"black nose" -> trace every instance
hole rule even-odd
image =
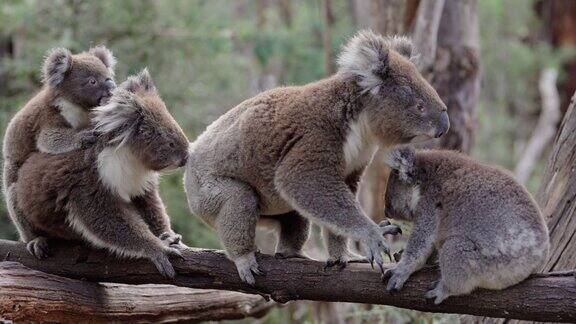
[[[115,82],[110,78],[108,78],[105,82],[106,87],[110,90],[114,89],[116,86]]]
[[[182,167],[186,165],[188,159],[188,155],[185,155],[181,160],[179,166],[180,167]]]
[[[438,122],[438,126],[435,134],[435,138],[438,138],[447,133],[449,129],[450,125],[449,119],[448,115],[446,111],[442,111],[440,115]]]

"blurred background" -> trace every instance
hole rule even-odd
[[[416,48],[422,49],[420,68],[448,105],[452,126],[450,133],[443,141],[432,145],[464,151],[483,161],[501,165],[511,170],[534,192],[537,187],[550,144],[576,86],[576,0],[453,0],[437,1],[415,0],[217,0],[165,1],[157,0],[93,1],[71,0],[3,0],[0,4],[0,129],[3,133],[9,118],[41,87],[40,70],[45,52],[52,47],[63,46],[77,53],[97,44],[106,44],[118,58],[117,81],[121,83],[128,75],[148,67],[164,100],[192,141],[216,118],[245,99],[267,89],[283,85],[308,83],[334,73],[334,61],[346,39],[361,29],[370,28],[383,34],[413,35]],[[269,323],[290,322],[357,323],[379,321],[389,323],[446,323],[459,321],[456,315],[428,314],[382,306],[296,302],[273,310],[257,321]],[[221,248],[214,232],[188,212],[182,185],[182,171],[163,176],[161,192],[176,230],[182,234],[187,244],[198,247]],[[367,213],[376,220],[383,218],[381,202],[384,171],[378,166],[372,166],[365,175],[359,197]],[[0,212],[0,239],[18,239],[3,206]],[[308,253],[318,259],[325,258],[321,242],[316,234],[309,244]],[[268,233],[259,233],[259,242],[274,240]]]

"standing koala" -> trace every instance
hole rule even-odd
[[[393,169],[386,192],[386,214],[392,218],[414,221],[413,230],[399,264],[384,275],[389,278],[386,290],[399,290],[412,273],[422,268],[434,248],[438,251],[441,278],[435,288],[426,294],[426,298],[435,298],[435,303],[439,304],[449,296],[467,294],[476,288],[503,289],[523,280],[540,269],[546,259],[549,247],[548,231],[538,206],[529,193],[506,170],[476,162],[465,155],[449,151],[432,150],[415,152],[412,148],[402,147],[389,152],[387,163]]]
[[[254,232],[259,221],[275,222],[280,230],[275,254],[280,257],[302,257],[302,248],[308,237],[310,219],[323,226],[331,263],[344,263],[358,258],[347,249],[347,237],[364,242],[368,249],[368,258],[381,266],[383,262],[381,252],[388,252],[388,247],[377,224],[364,215],[355,199],[354,192],[360,175],[378,146],[384,147],[407,142],[419,135],[438,137],[448,130],[449,124],[446,108],[435,91],[419,73],[411,61],[412,45],[408,39],[395,37],[385,38],[370,32],[361,32],[345,46],[338,62],[338,73],[328,78],[302,86],[282,87],[265,92],[243,102],[218,119],[192,144],[184,179],[190,210],[216,229],[230,258],[235,262],[241,279],[251,284],[255,282],[253,274],[260,274],[255,255]]]
[[[131,77],[116,90],[107,105],[95,108],[92,120],[98,133],[97,143],[87,148],[60,154],[33,153],[20,168],[15,188],[18,206],[37,241],[42,243],[34,245],[36,256],[46,257],[48,253],[47,238],[56,238],[86,241],[97,247],[104,248],[121,256],[149,258],[163,275],[174,277],[174,270],[168,259],[169,254],[178,254],[180,237],[171,230],[169,218],[158,193],[158,172],[184,166],[188,152],[188,140],[159,97],[148,72],[144,71],[135,77]]]
[[[43,87],[12,119],[8,125],[4,139],[3,150],[4,165],[3,172],[3,189],[8,212],[19,233],[21,241],[32,242],[28,247],[31,253],[36,254],[34,246],[36,237],[33,233],[30,225],[18,209],[14,188],[20,166],[35,152],[58,154],[77,149],[94,140],[90,130],[79,131],[89,125],[89,111],[109,98],[115,85],[113,80],[115,59],[111,52],[103,46],[99,46],[82,53],[73,55],[65,48],[56,48],[48,52],[43,67]]]

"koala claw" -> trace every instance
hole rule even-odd
[[[343,269],[347,266],[347,262],[340,259],[335,259],[333,260],[329,260],[325,263],[324,270],[335,268],[338,270],[342,270]]]
[[[168,243],[168,245],[175,245],[180,244],[182,236],[178,234],[171,232],[163,232],[159,237],[159,239],[166,243]]]
[[[445,299],[449,297],[442,283],[440,281],[436,286],[436,287],[426,293],[425,296],[426,299],[434,299],[434,304],[438,305],[438,304],[442,303]]]
[[[409,277],[409,274],[397,268],[393,268],[395,269],[390,269],[386,270],[382,277],[384,282],[384,280],[389,279],[386,287],[387,292],[393,291],[397,291],[401,290],[403,286]]]
[[[381,253],[383,252],[389,255],[389,249],[382,239],[378,239],[376,240],[370,240],[366,243],[368,250],[369,259],[373,269],[374,268],[373,263],[375,262],[383,272],[383,266],[384,260]]]
[[[26,247],[27,247],[28,252],[40,260],[45,259],[50,256],[50,251],[48,241],[48,239],[44,237],[36,237],[36,238],[28,242]]]
[[[261,268],[259,266],[253,253],[249,253],[249,254],[239,257],[234,260],[239,275],[241,280],[251,285],[255,285],[255,280],[254,275],[264,275],[265,271]]]
[[[383,220],[385,221],[381,221],[378,225],[380,229],[382,235],[402,235],[403,233],[401,229],[398,225],[392,224],[387,220]]]
[[[176,274],[176,273],[167,255],[165,254],[161,254],[157,256],[150,259],[154,264],[161,275],[168,278],[174,278]],[[167,254],[171,254],[175,252],[174,251],[170,251],[169,253],[167,250]]]

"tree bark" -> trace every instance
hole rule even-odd
[[[93,323],[126,322],[134,323],[195,322],[214,320],[237,319],[262,316],[275,304],[260,296],[220,290],[205,290],[176,287],[168,285],[132,285],[105,283],[95,283],[61,277],[30,269],[16,262],[0,262],[0,319],[18,322],[43,322],[76,323],[89,321]]]
[[[479,290],[468,296],[451,297],[439,306],[424,299],[424,295],[439,275],[435,269],[424,269],[413,275],[401,292],[387,293],[378,273],[367,265],[354,264],[343,270],[324,269],[324,263],[306,260],[278,260],[271,256],[258,254],[257,259],[265,274],[257,277],[256,284],[252,286],[242,283],[233,264],[221,251],[190,249],[183,252],[183,259],[172,260],[178,275],[173,279],[167,279],[160,276],[152,264],[145,260],[118,260],[100,251],[94,251],[62,244],[54,246],[53,257],[40,261],[31,256],[23,243],[0,240],[0,254],[5,260],[18,262],[30,268],[60,276],[91,281],[136,284],[168,284],[185,287],[231,290],[270,296],[276,301],[307,300],[380,304],[432,312],[458,313],[545,321],[576,322],[576,281],[573,274],[541,275],[529,279],[513,287],[500,291]]]
[[[446,149],[456,150],[469,153],[473,144],[476,124],[475,109],[479,99],[480,89],[480,66],[479,37],[476,4],[476,0],[446,0],[444,5],[438,33],[436,59],[429,80],[447,106],[451,124],[449,132],[440,139],[436,146]]]
[[[572,98],[569,108],[562,123],[554,144],[553,149],[543,176],[537,197],[544,215],[548,220],[548,224],[551,240],[551,247],[549,259],[543,269],[545,271],[575,269],[576,265],[576,93]]]
[[[556,87],[557,71],[552,68],[545,68],[540,75],[539,88],[541,96],[542,106],[541,113],[533,133],[524,150],[514,171],[515,176],[520,183],[525,184],[529,179],[532,173],[533,169],[546,147],[552,140],[556,133],[556,128],[560,118],[560,98]]]
[[[404,33],[405,13],[405,7],[406,3],[405,0],[371,0],[371,20],[372,28],[378,33],[385,35],[395,35]]]
[[[331,36],[331,32],[334,19],[331,6],[331,0],[320,0],[320,10],[322,26],[321,34],[324,57],[324,63],[325,73],[328,75],[332,75],[335,71],[333,63],[333,58]]]

